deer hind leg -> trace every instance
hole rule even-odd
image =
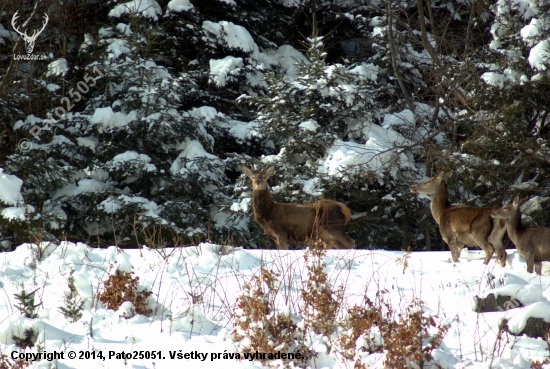
[[[506,266],[507,259],[507,255],[503,241],[504,234],[506,233],[506,227],[504,219],[494,219],[493,228],[489,237],[489,241],[493,246],[497,254],[497,258],[503,268]]]
[[[355,241],[345,233],[345,231],[334,229],[328,229],[330,230],[323,229],[319,237],[325,242],[329,244],[332,242],[336,248],[341,249],[355,249]]]
[[[505,249],[505,247],[502,242],[502,240],[490,238],[490,243],[496,253],[496,256],[497,260],[502,267],[506,266],[507,257],[507,253]]]
[[[535,262],[534,265],[535,272],[539,275],[542,275],[542,262]]]
[[[483,236],[478,236],[480,237],[473,237],[478,246],[484,251],[486,255],[484,260],[484,264],[487,265],[491,259],[495,251],[495,249],[491,243],[489,242],[487,238]],[[498,259],[502,264],[502,254],[500,250],[497,250],[497,255]]]
[[[344,249],[355,249],[356,247],[355,241],[344,232],[346,231],[333,231],[334,236],[338,239],[338,243],[341,244],[339,248]]]
[[[487,265],[491,259],[495,251],[495,249],[489,242],[485,242],[481,248],[485,251],[486,255],[484,260],[484,264]],[[502,263],[502,256],[498,250],[497,252],[497,257],[500,263]]]
[[[497,259],[502,267],[505,267],[506,265],[507,257],[507,253],[505,249],[503,248],[496,248],[495,246],[495,250],[497,255]]]
[[[322,229],[318,236],[318,238],[322,240],[327,246],[327,248],[331,249],[334,248],[342,248],[342,245],[340,241],[335,237],[334,237],[333,233],[328,231],[324,229]]]

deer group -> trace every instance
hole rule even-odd
[[[550,229],[544,228],[524,228],[521,223],[521,213],[519,207],[527,199],[519,200],[519,195],[509,204],[499,208],[491,207],[465,206],[466,205],[453,206],[449,204],[446,183],[452,172],[446,173],[442,170],[438,175],[416,184],[410,186],[410,192],[427,194],[431,196],[430,208],[434,219],[439,226],[441,236],[451,251],[453,262],[458,262],[463,245],[478,246],[486,253],[484,264],[488,264],[495,251],[500,265],[505,266],[507,256],[503,239],[506,232],[515,245],[520,255],[526,259],[528,273],[532,273],[534,267],[537,274],[541,274],[541,261],[550,261]]]
[[[507,256],[503,239],[506,233],[515,245],[520,255],[526,259],[528,272],[532,273],[534,269],[540,275],[542,261],[550,261],[550,228],[524,228],[521,223],[521,213],[519,207],[526,199],[520,200],[517,195],[511,203],[500,208],[460,205],[450,205],[446,182],[453,173],[441,171],[438,175],[410,186],[410,192],[431,195],[430,209],[433,217],[439,228],[441,236],[450,249],[453,262],[459,262],[461,251],[465,245],[480,247],[485,253],[484,264],[488,264],[495,252],[498,263],[505,267]],[[351,216],[351,211],[347,206],[339,202],[325,199],[310,204],[278,203],[273,201],[266,181],[273,175],[275,169],[274,165],[268,165],[262,170],[256,171],[251,167],[242,164],[242,171],[252,180],[252,207],[255,220],[260,224],[267,236],[274,240],[279,250],[288,250],[289,242],[299,244],[312,240],[319,239],[337,248],[355,249],[355,241],[346,234],[345,227]]]

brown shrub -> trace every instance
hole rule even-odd
[[[337,316],[344,293],[342,285],[335,291],[328,280],[328,276],[324,269],[326,265],[322,260],[326,253],[327,244],[321,241],[313,242],[313,245],[304,252],[304,258],[306,262],[306,268],[308,272],[308,278],[305,282],[301,292],[301,295],[304,302],[304,309],[303,313],[307,325],[311,327],[315,333],[330,336],[336,327]]]
[[[356,305],[349,309],[348,310],[348,315],[345,323],[348,330],[348,332],[340,336],[340,343],[343,350],[342,354],[349,359],[353,359],[355,355],[356,342],[361,335],[366,334],[366,340],[369,342],[370,352],[381,352],[383,348],[373,342],[373,341],[368,334],[374,326],[381,326],[384,321],[379,310],[372,307],[370,300],[367,300],[367,307]]]
[[[99,294],[98,298],[107,308],[115,311],[119,309],[123,302],[128,301],[133,304],[137,313],[144,315],[150,315],[153,311],[147,307],[148,303],[148,299],[152,292],[147,290],[139,291],[137,289],[139,277],[132,278],[132,274],[118,270],[104,282],[104,290]]]
[[[251,283],[244,286],[244,292],[237,300],[234,307],[235,321],[231,335],[242,353],[274,353],[279,352],[300,354],[301,359],[293,360],[282,360],[286,363],[292,361],[296,366],[305,367],[307,362],[312,353],[304,344],[304,330],[295,323],[290,313],[286,314],[275,312],[274,305],[274,299],[278,292],[278,275],[262,267],[259,275],[252,278]],[[261,357],[257,359],[265,365],[269,363],[269,359]]]
[[[343,355],[350,359],[356,358],[356,367],[361,365],[355,352],[357,340],[362,334],[366,343],[361,350],[368,353],[385,352],[384,367],[390,369],[394,368],[399,369],[413,367],[423,367],[432,360],[431,352],[438,347],[449,328],[449,324],[438,324],[433,316],[424,314],[421,307],[422,301],[413,301],[406,307],[404,312],[396,314],[389,301],[383,298],[385,290],[377,292],[376,304],[372,303],[367,297],[364,306],[354,306],[349,310],[344,325],[348,332],[339,337]],[[378,341],[370,333],[375,326],[378,328],[383,342]],[[434,334],[430,333],[432,327],[438,328]]]
[[[3,353],[0,353],[0,369],[23,369],[28,367],[32,364],[31,363],[24,360],[20,359],[13,360],[7,355]]]
[[[546,358],[542,361],[539,360],[535,361],[531,359],[531,364],[530,368],[533,369],[539,369],[550,368],[550,330],[545,337],[547,344],[547,348],[548,354]]]

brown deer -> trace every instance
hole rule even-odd
[[[279,250],[288,250],[288,242],[299,244],[309,240],[320,239],[329,245],[333,245],[338,248],[345,248],[350,249],[355,248],[355,241],[346,234],[345,227],[349,220],[351,215],[350,209],[342,203],[329,200],[322,200],[309,204],[279,203],[273,202],[267,184],[268,178],[274,174],[275,165],[267,165],[262,171],[256,171],[242,164],[242,170],[252,181],[252,203],[254,218],[262,227],[267,236],[275,241]]]
[[[484,265],[488,263],[496,249],[497,258],[503,267],[506,263],[506,252],[502,241],[506,230],[505,223],[503,219],[492,218],[491,213],[497,209],[493,207],[461,206],[451,206],[448,201],[448,195],[446,181],[452,173],[441,171],[438,175],[416,184],[410,185],[410,192],[415,193],[422,193],[431,195],[430,207],[433,218],[439,226],[441,236],[451,251],[453,262],[459,262],[460,253],[464,245],[473,246],[479,246],[486,254]]]
[[[541,275],[542,261],[550,261],[550,228],[524,228],[521,222],[521,214],[520,207],[528,198],[519,199],[519,193],[512,201],[512,202],[497,209],[491,213],[491,216],[497,218],[504,218],[506,221],[506,227],[509,237],[516,247],[519,253],[526,261],[528,273],[533,273],[533,267],[537,274]]]

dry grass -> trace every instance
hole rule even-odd
[[[14,360],[12,359],[7,355],[3,353],[0,353],[0,369],[23,369],[28,367],[32,364],[31,363],[24,360],[18,359]]]
[[[532,360],[531,359],[531,364],[530,368],[533,369],[549,369],[550,367],[550,330],[546,336],[547,348],[548,354],[546,358],[545,357],[543,361],[537,360],[538,361]]]

